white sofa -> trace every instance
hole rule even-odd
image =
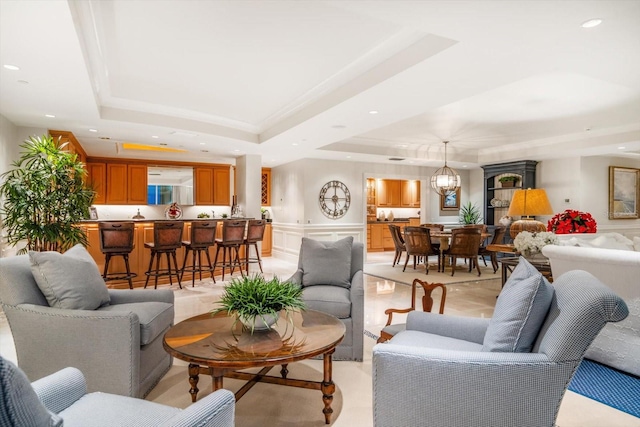
[[[574,237],[562,240],[560,246],[550,245],[544,247],[542,253],[550,259],[553,277],[557,277],[570,270],[584,270],[594,275],[624,299],[629,309],[629,318],[617,323],[606,325],[586,352],[585,357],[622,371],[640,376],[640,238],[634,238],[635,242],[631,241],[616,233],[610,233],[599,237],[589,236],[584,238]],[[618,248],[611,250],[608,246]]]

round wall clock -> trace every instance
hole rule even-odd
[[[350,194],[349,190],[345,184],[339,181],[329,181],[320,189],[319,199],[320,207],[323,213],[328,217],[334,219],[338,219],[346,214],[350,205]]]

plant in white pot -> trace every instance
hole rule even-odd
[[[285,310],[289,319],[293,311],[305,309],[306,305],[302,299],[302,286],[289,282],[281,282],[277,277],[267,280],[258,273],[246,277],[234,278],[225,286],[223,295],[217,303],[219,307],[213,310],[212,314],[225,312],[230,316],[236,316],[252,333],[257,330],[269,330],[277,321],[281,311]]]

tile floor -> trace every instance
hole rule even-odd
[[[372,339],[365,339],[365,362],[335,362],[334,367],[334,379],[341,389],[343,398],[341,411],[332,423],[335,427],[371,426],[371,401],[370,378],[371,349],[374,343]],[[557,422],[558,427],[640,427],[640,420],[627,414],[574,393],[568,391],[561,405]],[[448,285],[448,292],[445,310],[446,314],[487,317],[492,315],[496,297],[500,289],[499,271],[495,280]],[[409,305],[411,287],[365,275],[365,329],[376,335],[386,321],[385,309],[391,307],[404,307]],[[222,290],[222,284],[206,280],[194,287],[186,286],[181,290],[176,290],[176,322],[210,310],[217,296]],[[281,278],[286,279],[295,271],[296,265],[274,258],[264,258],[263,265],[266,276],[276,275]],[[5,316],[0,312],[0,355],[14,361],[16,357],[11,335]],[[393,254],[388,252],[368,254],[367,262],[383,262],[392,258]],[[311,366],[321,361],[304,361]],[[435,305],[439,304],[434,292]],[[350,400],[349,396],[360,396]],[[403,319],[398,317],[399,323]]]

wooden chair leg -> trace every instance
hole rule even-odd
[[[133,289],[131,272],[130,271],[130,267],[129,263],[128,254],[124,254],[123,256],[125,264],[126,272],[129,285],[129,289]]]
[[[146,289],[147,286],[149,281],[151,270],[152,272],[152,267],[155,254],[152,250],[150,260],[147,272],[146,273],[146,278],[144,288]]]

